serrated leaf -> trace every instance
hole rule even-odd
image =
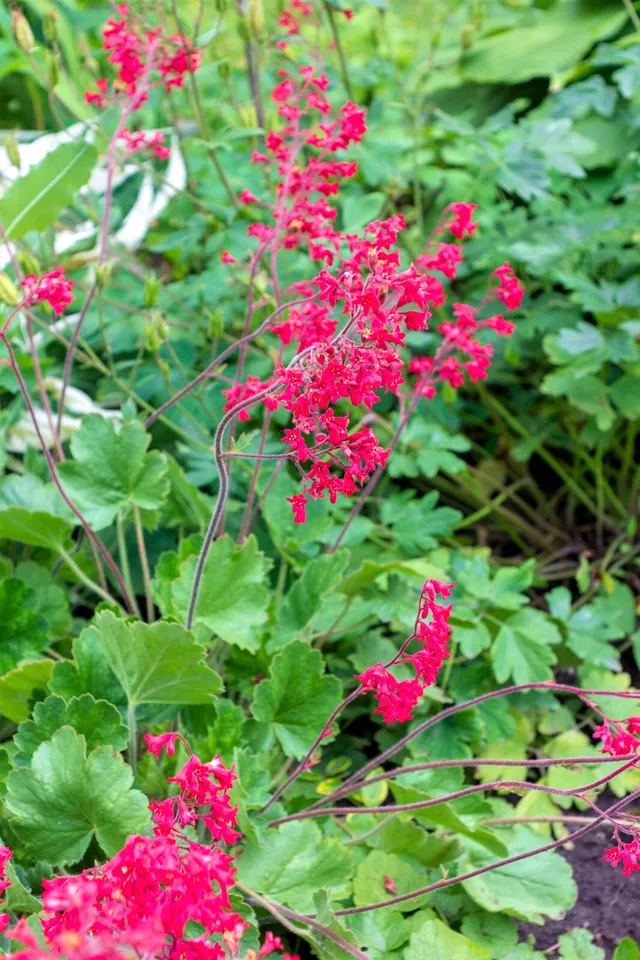
[[[27,562],[19,565],[16,569],[16,576],[30,587],[36,594],[36,610],[47,622],[51,639],[63,637],[70,631],[72,624],[68,595],[62,587],[54,583],[50,571],[35,563]]]
[[[604,950],[593,942],[593,935],[590,931],[583,929],[575,929],[559,936],[558,941],[561,960],[605,960],[605,954]]]
[[[134,421],[124,424],[117,433],[114,421],[94,413],[83,418],[81,429],[72,436],[71,451],[74,458],[59,464],[59,473],[66,491],[82,511],[91,525],[98,530],[110,525],[119,512],[126,511],[134,505],[144,511],[154,511],[162,506],[169,492],[168,469],[166,458],[158,451],[146,452],[151,439],[140,422]]]
[[[358,907],[388,900],[392,895],[386,885],[387,878],[391,880],[399,895],[408,894],[428,885],[425,875],[418,872],[399,856],[375,849],[358,865],[353,882],[354,902]],[[399,904],[396,908],[399,912],[411,912],[426,904],[430,895],[426,894]]]
[[[41,232],[53,222],[82,186],[87,183],[97,159],[97,152],[93,146],[82,141],[59,145],[24,176],[13,181],[0,200],[0,217],[4,223],[7,236],[14,240],[31,231]]]
[[[89,625],[73,642],[73,660],[57,662],[53,668],[50,684],[50,691],[66,700],[81,696],[86,693],[91,694],[95,700],[104,700],[122,707],[126,705],[125,693],[109,664],[103,652],[97,637],[97,632],[94,625]]]
[[[268,677],[257,686],[251,708],[252,715],[260,722],[271,725],[286,755],[302,759],[324,727],[331,714],[340,701],[340,684],[336,677],[325,675],[323,659],[319,651],[313,650],[303,641],[292,641],[273,659]]]
[[[334,589],[339,582],[349,559],[349,552],[344,549],[333,554],[323,555],[309,562],[302,573],[285,596],[278,612],[278,620],[275,634],[269,641],[267,649],[272,652],[281,648],[291,639],[309,629],[314,616],[320,609],[323,598]]]
[[[551,679],[553,674],[550,668],[557,660],[549,645],[561,642],[561,636],[556,626],[543,612],[533,608],[526,608],[515,613],[504,622],[497,635],[491,651],[497,681],[503,684],[511,675],[517,685]]]
[[[11,911],[18,915],[40,913],[42,909],[42,905],[40,901],[31,894],[16,872],[16,868],[10,860],[6,866],[5,870],[7,879],[11,882],[10,888],[5,892],[4,897],[3,909]]]
[[[482,911],[464,916],[460,932],[487,950],[492,960],[500,960],[511,949],[517,945],[518,939],[518,929],[516,923],[509,917],[499,914],[493,914]]]
[[[490,960],[491,954],[483,947],[464,936],[451,930],[445,923],[436,919],[430,919],[425,922],[419,931],[412,933],[409,946],[404,950],[404,960],[434,960]]]
[[[195,614],[195,624],[202,624],[226,642],[253,652],[257,651],[259,643],[257,628],[266,621],[269,593],[264,585],[269,563],[258,549],[256,537],[250,536],[243,545],[237,545],[226,535],[213,542],[209,552],[201,582]],[[197,561],[195,557],[189,557],[182,565],[179,579],[172,583],[170,594],[174,612],[185,618],[189,604]]]
[[[29,703],[36,690],[45,690],[50,679],[54,665],[52,660],[45,659],[25,663],[0,678],[0,713],[12,721],[18,723],[28,718],[30,713]]]
[[[204,661],[205,651],[181,625],[159,621],[151,625],[141,622],[129,623],[119,619],[107,610],[96,616],[94,624],[97,640],[110,666],[126,693],[130,704],[137,705],[148,703],[199,704],[211,703],[214,697],[223,687],[219,677]]]
[[[0,637],[2,638],[0,648],[0,673],[4,674],[18,666],[20,660],[37,658],[48,645],[48,624],[38,611],[38,600],[36,592],[15,576],[0,580]]]
[[[0,539],[5,538],[34,546],[57,550],[64,548],[68,541],[72,529],[70,524],[60,517],[40,511],[32,511],[22,507],[12,506],[0,510]]]
[[[342,899],[349,894],[352,865],[351,853],[337,840],[324,838],[316,825],[307,820],[287,823],[268,833],[264,847],[246,847],[237,862],[238,880],[265,896],[303,912],[312,910],[314,893],[321,888],[327,890],[331,899]]]
[[[117,753],[126,747],[128,740],[128,729],[122,722],[121,715],[114,705],[104,700],[96,700],[89,694],[85,694],[80,697],[72,698],[67,704],[61,697],[51,696],[44,701],[35,705],[32,720],[21,722],[14,737],[14,742],[19,751],[14,760],[15,765],[24,766],[29,764],[33,755],[40,744],[52,738],[53,734],[63,726],[70,726],[79,734],[84,736],[88,752],[99,746],[111,746]]]
[[[63,727],[54,734],[51,741],[41,744],[33,756],[30,769],[15,769],[8,777],[5,805],[13,829],[34,856],[56,866],[73,864],[81,860],[94,836],[107,856],[111,857],[120,849],[129,835],[137,833],[148,824],[147,798],[141,792],[131,789],[133,774],[130,768],[111,747],[100,747],[87,756],[85,740],[70,727]]]

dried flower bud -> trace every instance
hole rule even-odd
[[[24,52],[29,53],[35,48],[35,39],[28,21],[21,10],[13,9],[11,16],[11,21],[13,34],[17,44]]]
[[[16,169],[20,169],[21,163],[18,145],[15,135],[9,132],[4,135],[3,144],[7,152],[7,156],[12,164]]]
[[[0,271],[0,302],[11,307],[16,305],[20,298],[19,292],[13,282],[6,273]]]
[[[43,25],[43,31],[44,39],[49,43],[53,43],[56,41],[58,33],[57,26],[57,22],[58,18],[55,12],[49,11],[44,14],[42,23]]]

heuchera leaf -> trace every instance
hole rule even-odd
[[[147,452],[151,437],[137,420],[124,424],[117,433],[114,422],[97,414],[90,414],[84,418],[80,429],[71,439],[71,451],[74,458],[59,465],[60,476],[69,495],[82,510],[90,524],[98,530],[110,525],[118,513],[134,505],[144,511],[154,511],[161,507],[169,494],[168,468],[166,458],[158,451]]]
[[[111,747],[99,747],[87,756],[85,739],[70,727],[63,727],[54,734],[51,741],[41,744],[33,756],[30,769],[13,770],[7,780],[6,808],[13,829],[33,855],[55,866],[73,864],[81,860],[94,836],[107,856],[111,857],[121,848],[128,836],[144,829],[149,819],[146,797],[139,791],[131,789],[133,774],[131,769]]]
[[[226,642],[254,652],[258,649],[257,627],[266,621],[269,593],[264,583],[270,564],[259,550],[255,537],[250,536],[242,546],[237,545],[226,535],[214,542],[209,552],[201,583],[195,615],[195,624],[201,623]],[[164,612],[174,612],[185,618],[187,613],[197,561],[195,557],[190,557],[181,566],[180,578],[173,583],[171,593],[173,609]]]
[[[349,895],[352,860],[350,852],[336,839],[323,838],[318,826],[307,820],[284,824],[267,834],[266,842],[263,847],[252,846],[246,848],[237,862],[238,880],[260,893],[303,912],[313,910],[313,894],[320,888],[325,889],[333,899],[341,899]]]
[[[399,895],[407,894],[428,885],[425,875],[412,868],[408,863],[399,856],[379,850],[373,850],[358,866],[353,883],[354,901],[357,906],[368,905],[389,899],[390,895],[385,884],[387,877],[392,881]],[[425,904],[429,898],[428,894],[407,901],[398,905],[396,909],[401,912],[411,912]]]
[[[29,702],[33,696],[34,691],[46,689],[50,679],[54,665],[52,659],[44,659],[25,663],[0,678],[0,713],[15,723],[28,719],[30,713]]]
[[[66,700],[89,693],[97,700],[104,700],[121,707],[126,706],[126,697],[123,689],[107,660],[97,637],[97,632],[94,625],[89,625],[73,642],[73,660],[58,662],[54,665],[49,687],[50,691]]]
[[[412,933],[409,946],[405,951],[404,956],[405,960],[435,960],[490,960],[491,956],[489,951],[466,937],[453,931],[442,921],[435,919],[428,919],[419,931]]]
[[[14,765],[19,766],[29,765],[31,758],[40,744],[49,740],[57,730],[64,726],[69,726],[84,737],[89,751],[99,746],[110,746],[117,752],[125,748],[128,741],[128,729],[122,722],[121,715],[114,705],[104,700],[95,700],[89,693],[72,699],[67,704],[61,697],[51,696],[44,701],[35,705],[32,719],[20,724],[13,740],[19,751],[14,758]]]
[[[195,640],[192,634],[178,624],[159,621],[151,625],[140,622],[129,623],[119,619],[109,611],[104,611],[96,617],[94,625],[98,642],[110,666],[125,690],[129,703],[136,705],[147,703],[199,704],[211,703],[214,697],[223,687],[218,675],[204,662],[205,650]]]
[[[309,628],[314,615],[320,610],[322,599],[336,587],[348,562],[349,551],[342,550],[332,554],[323,555],[309,562],[302,574],[295,582],[284,598],[279,610],[275,636],[268,643],[268,652],[279,649],[295,636],[304,632],[305,628]]]
[[[34,546],[58,550],[65,546],[71,532],[71,525],[61,518],[45,512],[29,510],[23,507],[11,506],[0,510],[0,539],[5,538]]]
[[[48,623],[37,611],[38,601],[36,593],[22,581],[13,576],[0,581],[0,673],[4,674],[18,665],[21,660],[38,658],[48,644]]]
[[[256,720],[271,725],[286,755],[293,755],[298,759],[302,759],[320,733],[340,700],[340,684],[337,678],[325,675],[323,659],[319,651],[312,650],[304,641],[291,641],[272,661],[269,678],[264,680],[257,686],[251,710]]]

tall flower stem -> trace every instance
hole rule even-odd
[[[153,623],[155,618],[154,606],[152,593],[150,571],[144,537],[144,533],[141,520],[140,511],[137,505],[133,505],[133,509],[137,540],[139,554],[144,583],[147,619],[148,623]]]
[[[118,512],[116,522],[118,548],[123,575],[129,593],[133,601],[136,615],[140,617],[140,614],[132,584],[125,533],[124,522],[121,512]]]
[[[54,460],[45,442],[40,429],[27,387],[16,360],[15,354],[4,329],[0,334],[0,339],[4,344],[8,354],[11,368],[16,378],[22,395],[32,420],[34,428],[47,463],[52,480],[63,500],[77,518],[89,538],[96,546],[115,578],[130,613],[135,614],[136,608],[118,567],[102,542],[95,533],[83,515],[67,495],[61,483]]]

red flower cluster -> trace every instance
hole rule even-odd
[[[274,951],[283,951],[283,944],[281,938],[274,935],[271,931],[267,931],[264,942],[257,955],[260,960],[265,957],[270,956]],[[282,956],[282,960],[300,960],[299,955],[293,955],[283,952]],[[252,960],[255,955],[251,950],[245,960]]]
[[[23,307],[41,302],[48,302],[56,316],[60,315],[73,300],[74,296],[72,292],[74,282],[66,279],[62,266],[38,278],[33,274],[26,275],[20,284],[26,291]]]
[[[120,139],[124,144],[125,150],[127,155],[147,150],[152,150],[155,157],[162,160],[168,159],[170,155],[170,148],[164,145],[166,139],[164,134],[158,131],[151,133],[140,131],[132,132],[125,128],[122,132]]]
[[[627,878],[634,872],[640,871],[640,841],[635,837],[631,842],[625,843],[617,839],[617,846],[611,848],[607,848],[602,859],[611,863],[614,868],[622,863],[622,870],[623,876]]]
[[[454,584],[446,584],[436,580],[427,580],[422,590],[414,632],[403,644],[395,658],[388,664],[377,663],[356,676],[365,690],[373,691],[378,704],[374,714],[381,714],[386,723],[405,722],[412,719],[413,710],[427,687],[434,684],[443,661],[449,657],[448,643],[450,634],[449,618],[452,605],[446,607],[436,602],[437,597],[447,598]],[[394,665],[403,663],[412,664],[416,674],[414,679],[397,680],[388,668]],[[418,649],[415,653],[407,652],[413,641],[417,641]]]
[[[143,27],[134,17],[130,16],[128,4],[120,4],[117,8],[120,18],[109,18],[102,31],[104,50],[109,54],[108,59],[117,69],[117,77],[109,90],[109,82],[104,78],[97,81],[95,90],[85,92],[86,102],[101,108],[107,103],[126,98],[128,111],[138,109],[148,98],[148,91],[152,86],[163,85],[167,90],[182,86],[187,73],[197,70],[200,62],[200,53],[194,50],[190,41],[175,34],[165,38],[159,28],[151,29]],[[159,74],[159,79],[154,79],[153,73]]]
[[[179,784],[179,796],[151,805],[154,820],[153,837],[131,836],[118,854],[103,866],[93,867],[76,876],[44,880],[43,904],[46,917],[42,920],[45,946],[40,945],[36,936],[23,920],[7,936],[21,945],[13,955],[19,960],[43,960],[54,956],[70,960],[104,960],[122,956],[128,952],[153,960],[224,960],[235,955],[246,924],[232,909],[228,895],[234,883],[233,859],[217,845],[202,845],[183,832],[183,827],[205,823],[214,841],[231,842],[240,835],[233,829],[236,811],[229,806],[228,790],[236,779],[233,769],[224,768],[219,757],[205,764],[192,754],[186,764],[170,781]],[[178,734],[165,734],[158,737],[146,736],[150,750],[157,756],[164,747],[173,755]],[[187,924],[198,924],[203,931],[196,936],[186,935]]]
[[[622,722],[627,726],[624,730],[622,724],[614,721],[608,721],[594,728],[593,738],[601,740],[601,748],[604,753],[614,756],[622,756],[635,753],[640,747],[640,741],[636,735],[640,735],[640,717],[633,717]]]
[[[11,886],[11,882],[6,878],[5,873],[6,867],[13,854],[9,848],[0,845],[0,893],[4,893],[7,888]],[[0,933],[5,931],[10,921],[9,915],[5,913],[0,913]],[[2,906],[2,902],[0,899],[0,906]]]
[[[301,27],[304,20],[310,21],[312,17],[312,5],[302,0],[292,0],[290,8],[284,10],[278,21],[278,25],[283,28],[286,33],[290,35],[296,35],[300,33]]]

